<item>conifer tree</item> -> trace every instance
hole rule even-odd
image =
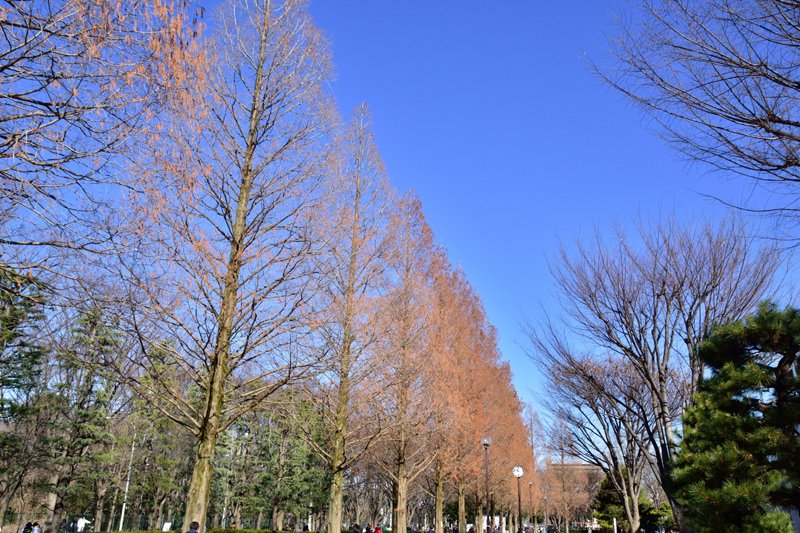
[[[800,425],[800,386],[795,367],[800,349],[800,309],[779,310],[774,304],[765,303],[754,316],[720,327],[701,345],[700,356],[713,372],[713,376],[702,384],[694,405],[685,416],[685,435],[675,474],[679,494],[697,531],[792,531],[789,517],[778,508],[798,507],[800,500],[800,440],[797,429]]]
[[[44,300],[41,281],[24,276],[9,268],[0,268],[0,421],[4,430],[0,433],[0,523],[4,517],[11,501],[17,494],[27,480],[32,469],[43,459],[41,447],[36,447],[36,434],[31,429],[34,412],[34,389],[46,352],[35,334],[43,319]]]

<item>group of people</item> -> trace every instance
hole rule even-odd
[[[41,527],[38,522],[27,522],[22,529],[20,533],[41,533],[42,531]]]
[[[383,533],[383,531],[380,524],[378,524],[373,528],[371,524],[367,524],[363,529],[357,524],[352,524],[350,530],[351,528],[351,533]]]

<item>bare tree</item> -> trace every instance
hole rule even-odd
[[[436,458],[426,446],[431,429],[429,423],[434,413],[424,391],[430,380],[429,373],[432,369],[428,352],[429,321],[432,309],[431,265],[434,249],[432,232],[423,215],[420,200],[408,193],[397,204],[391,223],[395,229],[390,242],[390,264],[393,287],[386,297],[388,311],[383,349],[382,378],[385,393],[381,407],[383,417],[392,422],[393,430],[384,435],[374,454],[387,476],[392,479],[394,491],[394,529],[404,531],[407,526],[407,508],[410,485]]]
[[[17,262],[26,266],[46,259],[38,250],[44,246],[98,250],[112,230],[107,221],[121,186],[128,186],[120,169],[146,131],[155,136],[153,119],[169,100],[180,100],[187,81],[195,78],[199,61],[193,37],[199,29],[199,20],[185,10],[186,3],[169,0],[108,2],[97,0],[56,0],[44,2],[5,0],[0,7],[0,37],[3,42],[0,67],[0,244],[19,255]]]
[[[561,524],[566,533],[570,533],[570,522],[580,514],[586,514],[596,493],[602,477],[598,468],[594,465],[576,462],[577,457],[571,453],[575,445],[573,434],[564,420],[555,419],[550,426],[548,443],[551,456],[546,462],[546,468],[542,481],[549,498],[547,504],[551,511],[550,515],[558,525],[561,532]]]
[[[647,437],[642,444],[643,453],[651,454],[655,472],[670,501],[676,520],[682,524],[681,509],[672,495],[670,476],[676,450],[675,430],[680,409],[691,402],[691,396],[703,375],[703,366],[697,355],[698,346],[714,325],[737,319],[750,311],[757,302],[766,296],[779,262],[774,249],[754,247],[741,224],[730,219],[716,225],[707,224],[696,230],[682,228],[673,223],[659,225],[652,231],[640,230],[638,246],[623,234],[618,234],[616,247],[605,246],[599,237],[594,247],[579,244],[574,255],[562,250],[561,262],[553,271],[561,294],[567,330],[584,341],[588,350],[597,350],[605,357],[610,353],[627,360],[644,387],[649,404],[641,421]],[[548,326],[555,338],[564,338],[565,333]]]
[[[601,360],[575,355],[555,337],[549,342],[534,338],[548,384],[545,405],[556,419],[564,422],[564,430],[572,433],[567,441],[570,454],[602,469],[621,498],[628,522],[635,533],[640,529],[639,495],[642,489],[642,476],[649,459],[647,429],[653,426],[651,404],[647,390],[638,373],[633,370],[629,361],[621,358]]]
[[[614,48],[621,68],[602,73],[612,85],[640,104],[662,124],[671,142],[690,156],[719,169],[756,179],[766,189],[775,193],[772,197],[778,203],[765,207],[767,212],[797,220],[797,184],[800,180],[800,97],[798,73],[795,58],[800,48],[800,2],[789,0],[732,1],[728,0],[643,0],[630,25],[623,27]]]
[[[319,402],[331,435],[324,447],[313,439],[308,440],[330,464],[332,473],[328,512],[328,533],[340,533],[342,527],[343,499],[346,472],[373,443],[385,428],[374,403],[380,400],[377,350],[381,329],[382,298],[387,288],[385,255],[393,197],[370,127],[370,119],[366,106],[362,105],[354,113],[351,124],[338,143],[339,151],[333,175],[327,182],[326,200],[316,224],[320,240],[325,243],[318,264],[320,289],[318,305],[324,308],[318,330],[331,367],[315,381],[312,397]]]
[[[313,25],[302,1],[245,0],[228,2],[220,8],[208,56],[214,58],[202,107],[177,116],[165,126],[168,142],[156,147],[153,158],[140,168],[142,193],[135,198],[134,232],[123,256],[123,277],[130,282],[130,327],[140,341],[139,376],[134,385],[170,418],[190,429],[198,441],[184,519],[205,526],[215,445],[221,432],[289,381],[300,377],[319,354],[308,348],[311,266],[309,258],[315,247],[308,228],[331,115],[322,85],[329,74],[329,59],[322,35]]]

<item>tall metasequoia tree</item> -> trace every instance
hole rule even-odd
[[[587,349],[616,354],[627,359],[646,388],[647,405],[643,410],[647,417],[641,419],[647,438],[638,442],[669,499],[676,520],[683,529],[687,528],[670,482],[676,451],[675,427],[703,375],[704,363],[697,355],[700,343],[714,325],[737,319],[752,309],[766,294],[778,265],[778,257],[773,249],[756,247],[748,238],[742,225],[732,219],[715,225],[707,224],[694,230],[663,223],[653,231],[640,231],[641,244],[637,247],[624,235],[619,235],[615,248],[606,247],[599,239],[594,249],[581,244],[573,255],[563,250],[561,261],[554,274],[563,298],[567,329],[587,342]],[[560,331],[550,324],[541,332],[532,334],[533,345],[544,351],[567,345]],[[559,357],[568,365],[579,364],[563,350]],[[617,398],[607,393],[606,398],[613,405]],[[601,386],[595,391],[605,394]],[[627,408],[617,403],[619,409]]]
[[[535,479],[535,471],[532,452],[529,446],[526,429],[522,417],[522,405],[511,382],[511,372],[509,364],[497,362],[487,368],[487,377],[491,385],[488,397],[489,404],[488,409],[489,416],[486,426],[486,434],[491,436],[489,471],[490,479],[490,508],[495,509],[495,515],[499,512],[506,511],[516,521],[518,503],[516,478],[511,475],[514,466],[522,466],[524,474],[520,482]],[[492,342],[492,345],[496,351],[496,342]],[[499,359],[499,354],[494,356]]]
[[[309,327],[310,261],[314,243],[308,230],[323,152],[321,148],[332,117],[323,87],[329,72],[329,59],[321,33],[313,26],[303,1],[231,1],[220,7],[209,44],[209,57],[213,57],[202,107],[177,113],[165,127],[164,142],[141,169],[141,193],[135,199],[134,237],[130,237],[132,253],[123,255],[124,277],[131,280],[129,324],[140,340],[138,390],[146,395],[172,419],[190,429],[198,442],[186,503],[185,522],[198,521],[202,530],[205,526],[214,451],[219,434],[243,414],[255,408],[284,384],[300,376],[316,356],[303,345]]]
[[[325,213],[317,225],[325,244],[318,269],[320,273],[320,305],[324,308],[326,319],[321,320],[319,330],[330,361],[330,370],[321,375],[312,394],[322,405],[331,435],[324,447],[317,446],[318,452],[330,463],[332,476],[328,508],[328,533],[341,533],[345,474],[349,467],[373,442],[382,429],[381,421],[369,414],[379,412],[369,405],[381,397],[377,386],[377,362],[375,352],[379,335],[378,320],[380,297],[385,285],[385,253],[392,194],[370,129],[370,120],[366,106],[362,105],[354,113],[351,124],[337,145],[341,152],[336,160],[336,169],[329,180]]]
[[[461,272],[451,267],[442,250],[433,253],[431,264],[431,299],[426,338],[427,361],[432,367],[425,372],[427,405],[430,410],[427,451],[433,460],[427,475],[434,499],[434,527],[440,531],[444,529],[442,519],[445,482],[454,484],[459,504],[459,528],[466,527],[465,507],[467,492],[478,494],[484,505],[483,449],[481,442],[483,437],[491,436],[490,471],[492,492],[498,509],[517,510],[516,481],[510,474],[513,466],[524,466],[527,481],[534,475],[533,455],[528,446],[527,436],[521,416],[521,405],[511,384],[509,366],[500,363],[495,331],[488,322],[479,299]]]
[[[800,121],[800,95],[795,57],[800,49],[797,14],[800,4],[795,0],[728,1],[724,0],[643,0],[614,44],[620,67],[615,71],[610,69],[603,74],[611,84],[639,104],[662,124],[672,144],[693,158],[720,170],[750,177],[769,194],[743,207],[784,216],[794,225],[797,221],[796,200],[800,178]]]
[[[438,495],[445,480],[454,486],[458,502],[458,524],[461,533],[466,532],[466,498],[474,494],[485,512],[489,504],[484,500],[483,449],[481,442],[484,437],[492,436],[490,421],[503,411],[502,402],[507,384],[497,379],[496,369],[498,358],[496,334],[488,321],[479,299],[461,272],[453,269],[441,258],[435,263],[433,315],[430,321],[429,357],[441,371],[431,374],[433,381],[428,393],[434,410],[434,446],[436,460],[434,473]],[[435,525],[440,528],[439,510],[437,505]],[[496,453],[503,454],[501,446],[497,446]]]
[[[136,142],[155,133],[153,119],[168,101],[182,100],[183,90],[198,65],[195,36],[200,27],[196,14],[186,11],[189,3],[176,0],[106,2],[102,0],[58,0],[43,2],[4,2],[0,12],[0,28],[5,44],[0,63],[0,242],[6,251],[4,260],[29,265],[47,260],[52,247],[98,250],[113,228],[106,226],[115,193],[120,192],[121,161],[129,158]]]
[[[384,415],[395,427],[381,439],[381,463],[386,473],[394,481],[394,529],[404,532],[407,525],[407,501],[410,485],[433,460],[434,456],[426,453],[424,436],[429,430],[427,424],[431,415],[425,391],[429,362],[427,351],[428,320],[431,307],[431,294],[430,279],[433,250],[432,233],[424,219],[419,200],[410,193],[400,200],[391,223],[394,230],[389,261],[392,269],[393,287],[386,297],[389,306],[384,361],[385,375],[383,379],[386,395],[383,404]]]
[[[437,371],[431,373],[430,396],[434,409],[433,420],[433,448],[431,452],[435,457],[430,478],[434,500],[434,528],[436,533],[443,533],[444,525],[445,481],[453,462],[458,459],[459,452],[465,448],[464,443],[459,447],[447,438],[461,425],[469,422],[457,416],[458,412],[455,402],[458,397],[454,388],[458,383],[458,377],[453,373],[464,348],[463,338],[473,332],[468,326],[470,289],[461,272],[454,271],[442,251],[436,254],[432,276],[434,296],[430,328],[428,352]]]
[[[481,335],[487,327],[479,301],[462,272],[453,268],[442,249],[433,252],[431,264],[431,301],[426,350],[430,367],[426,374],[427,406],[431,413],[429,423],[429,453],[433,461],[426,476],[434,502],[433,516],[434,528],[438,533],[444,532],[445,484],[456,469],[462,470],[480,438],[474,432],[477,425],[473,419],[475,405],[465,398],[476,399],[474,374],[482,372],[481,357],[487,353],[483,348],[493,348],[486,344],[473,343],[474,338]],[[462,518],[466,488],[459,484]],[[471,405],[463,405],[466,400]]]

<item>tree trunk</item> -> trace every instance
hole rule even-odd
[[[443,477],[444,477],[443,471],[440,464],[437,461],[436,472],[436,482],[435,505],[434,525],[435,533],[444,533],[443,513],[444,499]]]
[[[102,525],[104,506],[104,493],[97,496],[95,503],[95,510],[93,522],[93,528],[97,531],[101,531]]]
[[[110,532],[114,530],[114,523],[116,515],[116,507],[119,494],[119,487],[115,487],[114,494],[110,510],[107,526],[104,531]]]
[[[279,510],[277,505],[273,507],[272,520],[272,527],[274,531],[283,531],[283,523],[284,515],[283,511]]]
[[[198,447],[188,494],[184,521],[196,521],[200,524],[199,533],[204,533],[210,489],[213,458],[219,431],[222,425],[221,416],[226,376],[228,371],[231,338],[239,291],[239,279],[243,257],[249,201],[254,178],[252,164],[257,134],[257,110],[260,104],[254,100],[252,109],[243,164],[241,168],[240,185],[231,236],[229,254],[217,322],[218,329],[213,352],[208,362],[209,376],[204,415],[199,432]],[[257,67],[254,98],[259,98],[264,84],[263,63],[259,62]],[[262,46],[261,55],[266,53]]]
[[[348,262],[347,284],[344,293],[345,306],[342,324],[342,341],[339,352],[338,373],[339,382],[333,441],[333,450],[331,459],[333,477],[330,491],[328,533],[341,533],[343,509],[343,494],[347,432],[347,422],[349,410],[351,381],[350,377],[352,350],[354,339],[353,324],[355,312],[355,288],[357,272],[357,260],[359,249],[359,226],[361,215],[361,185],[360,164],[357,164],[356,187],[353,210],[353,220],[350,232],[350,254]]]
[[[343,516],[343,499],[344,471],[334,466],[334,472],[329,493],[328,533],[341,533]],[[335,466],[338,463],[340,467],[343,460],[343,451],[337,447],[338,437],[334,441],[334,447],[332,459]]]
[[[147,514],[147,528],[151,531],[156,531],[161,529],[161,518],[164,513],[164,505],[167,500],[167,495],[160,490],[159,489],[156,493],[155,501],[153,502],[153,506]]]
[[[255,528],[256,530],[260,530],[261,528],[263,516],[263,509],[259,509],[256,519]]]
[[[212,381],[212,387],[209,391],[209,397],[207,404],[212,411],[208,417],[208,422],[203,429],[197,450],[191,479],[188,491],[186,509],[184,515],[184,522],[187,526],[194,521],[199,522],[199,533],[204,533],[210,492],[212,469],[212,461],[218,435],[218,425],[222,399],[222,378],[215,373],[217,387]]]
[[[156,521],[156,530],[161,530],[164,523],[164,518],[165,514],[164,510],[167,500],[168,502],[169,495],[166,493],[160,501],[158,507],[158,511]]]
[[[639,515],[638,508],[637,508],[630,518],[631,533],[640,533],[641,527],[641,520]]]
[[[692,533],[692,529],[688,524],[685,518],[682,507],[674,498],[667,494],[667,498],[670,504],[672,511],[674,520],[678,526],[680,533]]]
[[[465,494],[465,490],[463,484],[459,483],[458,488],[458,533],[466,533],[466,517]]]
[[[396,487],[396,500],[395,507],[396,523],[393,531],[401,533],[406,533],[407,529],[407,508],[408,486],[408,478],[405,461],[401,461],[398,465]]]
[[[47,493],[46,503],[47,511],[47,517],[45,523],[45,533],[53,533],[52,523],[53,525],[54,514],[58,499],[57,494],[53,491]],[[50,486],[55,488],[59,480],[59,476],[57,472],[48,479],[48,483]]]
[[[146,515],[147,525],[148,530],[152,531],[158,529],[156,525],[157,524],[158,504],[156,499],[153,503]],[[158,498],[158,496],[155,497]]]
[[[235,524],[237,529],[241,529],[242,528],[241,521],[241,504],[237,503],[234,508],[233,517],[233,524]]]
[[[51,533],[56,533],[59,531],[61,524],[64,519],[64,506],[63,495],[69,482],[69,478],[59,475],[55,475],[56,482],[54,491],[48,494],[48,517],[45,526],[45,531]]]
[[[142,511],[142,504],[141,497],[136,498],[130,507],[131,512],[130,515],[131,519],[130,528],[128,528],[132,531],[138,531],[141,523]]]

